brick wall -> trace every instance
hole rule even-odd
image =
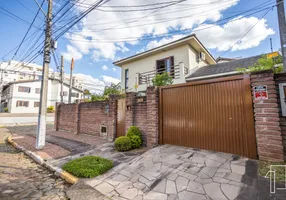
[[[147,131],[147,104],[146,97],[136,97],[135,108],[134,121],[134,125],[135,125],[142,131],[143,139],[143,144],[146,145],[147,143],[146,137]]]
[[[277,74],[275,75],[275,79],[277,95],[278,104],[279,112],[280,124],[282,136],[282,142],[284,149],[284,160],[286,160],[286,117],[283,117],[282,114],[281,106],[280,102],[279,87],[279,83],[286,83],[286,73],[280,73],[282,74]]]
[[[109,101],[102,101],[85,103],[73,104],[60,104],[57,108],[56,113],[57,117],[55,119],[56,130],[67,130],[79,134],[81,133],[104,137],[110,141],[114,140],[116,132],[117,105],[117,101],[115,97],[111,97]],[[101,126],[107,126],[107,135],[100,135]]]
[[[257,73],[251,75],[251,85],[253,90],[255,86],[262,85],[267,85],[268,96],[269,95],[267,100],[253,100],[254,106],[255,124],[257,143],[257,147],[259,158],[260,160],[273,161],[284,161],[282,140],[280,122],[279,115],[279,111],[277,99],[278,98],[274,78],[274,73],[267,71],[263,72]]]
[[[151,147],[158,144],[159,131],[158,116],[159,113],[158,108],[158,89],[154,87],[148,87],[146,93],[146,97],[138,97],[136,92],[131,92],[126,94],[126,113],[125,126],[126,132],[130,126],[134,125],[138,127],[142,132],[144,145]]]
[[[77,114],[78,104],[59,104],[56,112],[57,118],[56,116],[57,121],[55,124],[57,125],[56,129],[71,131],[72,132],[77,133]]]

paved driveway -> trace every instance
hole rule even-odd
[[[137,156],[131,161],[127,163],[122,163],[111,170],[107,173],[99,177],[86,181],[86,183],[112,199],[153,200],[193,200],[212,199],[225,200],[238,198],[242,199],[250,197],[249,187],[253,186],[253,178],[257,175],[256,166],[249,166],[247,171],[246,166],[249,162],[247,158],[242,158],[229,154],[205,151],[169,145],[163,145],[150,150],[139,156]],[[245,192],[249,193],[245,196]]]

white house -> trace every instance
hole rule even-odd
[[[27,80],[21,81],[11,82],[3,87],[1,102],[1,106],[3,111],[3,108],[8,108],[8,112],[13,113],[38,113],[39,109],[41,82],[40,80]],[[61,98],[60,97],[61,85],[59,79],[53,79],[49,78],[48,87],[48,99],[47,106],[55,106],[55,102],[60,102]],[[83,91],[74,87],[73,86],[72,93],[72,97],[71,99],[72,103],[79,99],[83,99]],[[68,99],[69,87],[66,83],[63,87],[64,101],[66,103],[68,103]]]
[[[113,63],[118,66],[122,68],[121,84],[122,88],[126,91],[145,91],[148,85],[152,85],[152,80],[157,74],[161,74],[163,72],[168,72],[173,78],[173,84],[186,83],[185,77],[189,75],[189,74],[203,66],[214,64],[216,64],[216,61],[213,57],[198,39],[195,34],[193,34],[188,36],[164,45],[155,48],[115,62]]]

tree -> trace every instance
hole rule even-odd
[[[83,94],[86,95],[90,95],[91,94],[89,90],[88,89],[84,89]]]
[[[280,54],[278,57],[274,58],[267,58],[266,54],[259,59],[258,60],[254,65],[250,66],[247,68],[237,68],[236,71],[243,73],[248,73],[260,71],[267,70],[273,70],[274,73],[279,73],[283,71],[282,57]]]
[[[106,100],[110,97],[108,96],[113,94],[116,95],[121,95],[122,93],[120,83],[116,84],[113,84],[113,83],[109,86],[105,86],[103,94],[95,94],[91,95],[91,99],[90,101],[92,102],[97,101],[101,101]]]
[[[122,93],[120,83],[116,84],[113,83],[109,86],[105,86],[105,88],[103,94],[103,95],[108,97],[109,95],[113,94],[118,95]]]
[[[166,72],[165,72],[161,74],[157,74],[152,80],[153,86],[162,86],[171,85],[173,82],[173,78]]]

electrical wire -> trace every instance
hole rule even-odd
[[[192,30],[192,28],[188,28],[186,29],[182,29],[173,31],[169,31],[168,33],[153,35],[143,37],[145,38],[139,37],[133,37],[123,38],[119,38],[119,40],[103,40],[94,38],[94,39],[89,40],[85,40],[75,39],[67,37],[67,39],[75,41],[90,42],[94,41],[98,43],[105,43],[124,42],[131,42],[139,40],[141,41],[146,40],[152,40],[162,38],[175,34],[187,32]],[[212,28],[213,27],[218,25],[222,25],[226,23],[219,23],[217,22],[222,22],[229,19],[232,19],[232,21],[235,21],[240,19],[236,17],[241,15],[241,13],[237,15],[236,15],[226,18],[219,20],[214,23],[212,23],[212,26],[208,26],[211,24],[207,24],[201,27],[207,26],[205,27],[207,28],[202,28],[196,29],[195,33],[196,32]],[[256,11],[244,16],[245,17],[250,16],[254,14],[258,13],[273,7],[273,6]]]
[[[227,50],[223,52],[223,53],[218,56],[219,57],[221,57],[231,50],[234,46],[242,40],[254,27],[259,23],[261,19],[267,15],[271,9],[271,8],[269,9],[259,18],[257,22],[252,25],[247,29],[246,29],[236,42]]]
[[[20,43],[20,44],[14,54],[11,60],[13,60],[17,54],[19,50],[24,42],[27,36],[35,21],[40,11],[40,8],[39,8],[29,27]],[[41,4],[41,7],[45,1],[46,0],[43,0]]]

